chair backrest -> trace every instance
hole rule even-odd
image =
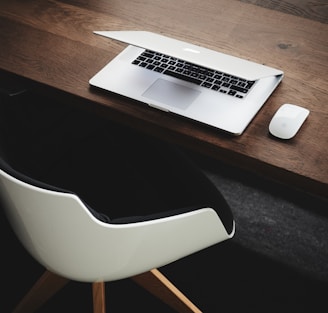
[[[4,160],[0,158],[0,193],[2,204],[15,233],[24,246],[35,259],[50,271],[73,280],[89,282],[115,280],[125,278],[162,266],[222,241],[231,238],[234,234],[234,228],[228,233],[217,213],[212,208],[203,208],[161,218],[133,223],[117,224],[105,223],[96,218],[76,194],[60,190],[41,184],[13,170]]]

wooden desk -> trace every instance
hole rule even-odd
[[[314,5],[312,11],[292,10],[290,14],[246,3],[255,1],[217,0],[179,0],[181,9],[176,8],[176,0],[123,1],[119,0],[87,1],[83,0],[49,1],[42,0],[28,1],[11,0],[0,2],[0,74],[12,74],[28,79],[40,93],[45,92],[87,110],[211,156],[227,163],[255,172],[315,194],[327,197],[328,193],[328,105],[327,101],[328,79],[328,29],[327,4],[322,4],[319,11]],[[91,89],[88,80],[126,45],[93,34],[92,30],[147,30],[159,33],[284,70],[285,76],[281,84],[259,112],[241,137],[230,137],[210,128],[173,116],[119,96]],[[268,134],[268,123],[275,112],[282,103],[295,103],[310,109],[310,116],[296,137],[288,141],[279,141]],[[305,13],[312,19],[295,16],[295,12]]]

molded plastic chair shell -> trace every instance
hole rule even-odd
[[[160,267],[205,248],[230,238],[234,235],[235,226],[229,234],[213,208],[203,208],[172,216],[141,222],[122,224],[111,224],[100,221],[92,214],[78,196],[74,194],[49,190],[35,186],[14,177],[0,169],[0,185],[1,195],[7,215],[16,234],[24,246],[37,261],[50,271],[69,279],[86,282],[109,281],[122,279]]]

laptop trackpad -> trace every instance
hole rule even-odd
[[[141,95],[149,99],[157,101],[165,104],[183,109],[187,108],[198,96],[201,92],[197,90],[163,79],[158,78],[145,92]]]

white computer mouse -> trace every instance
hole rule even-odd
[[[309,110],[300,106],[292,104],[283,104],[276,112],[272,118],[269,125],[269,130],[272,135],[281,139],[290,139],[295,136],[298,131],[308,116],[310,112]]]

